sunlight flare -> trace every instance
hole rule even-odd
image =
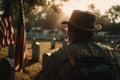
[[[108,10],[111,6],[116,5],[118,4],[119,6],[120,2],[119,0],[108,0],[110,1],[106,0],[70,0],[67,2],[63,2],[62,9],[64,13],[68,16],[70,16],[73,10],[75,9],[84,10],[82,11],[88,10],[88,6],[91,4],[92,4],[96,7],[94,8],[100,10],[100,13],[103,14],[104,14],[106,10]]]
[[[73,10],[77,9],[82,10],[86,10],[87,9],[85,5],[86,4],[82,4],[81,6],[80,1],[73,0],[69,0],[71,1],[65,2],[63,4],[62,9],[64,13],[68,16],[70,16]]]

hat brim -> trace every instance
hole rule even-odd
[[[102,29],[102,26],[101,25],[93,25],[94,26],[94,29],[83,28],[84,27],[84,25],[80,25],[80,26],[74,24],[75,24],[69,21],[62,21],[61,24],[67,24],[68,25],[69,24],[73,25],[75,27],[82,30],[86,30],[86,31],[98,31]],[[81,27],[80,27],[81,26]]]

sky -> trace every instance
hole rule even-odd
[[[95,8],[100,10],[101,14],[104,14],[105,10],[108,10],[111,6],[116,5],[120,5],[120,0],[70,0],[69,2],[65,3],[63,3],[63,7],[64,11],[66,14],[70,14],[73,10],[74,9],[87,10],[89,4],[94,4]]]

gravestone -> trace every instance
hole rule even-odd
[[[51,49],[54,49],[56,44],[56,38],[52,38],[51,43]]]
[[[42,69],[46,67],[45,66],[49,57],[50,57],[51,53],[45,53],[44,55],[43,53],[42,60]]]
[[[38,42],[34,42],[32,45],[32,61],[38,62],[39,61],[40,51],[40,43]]]
[[[8,47],[8,56],[11,58],[15,57],[14,56],[14,51],[15,49],[14,44],[10,44]]]
[[[0,80],[14,80],[15,74],[15,66],[12,60],[13,59],[11,59],[8,57],[1,59],[0,64]]]
[[[63,43],[63,47],[67,46],[67,39],[65,39],[61,42]]]

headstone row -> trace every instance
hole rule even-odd
[[[14,80],[15,74],[15,67],[14,63],[11,58],[7,57],[3,58],[2,58],[0,62],[0,80]]]

